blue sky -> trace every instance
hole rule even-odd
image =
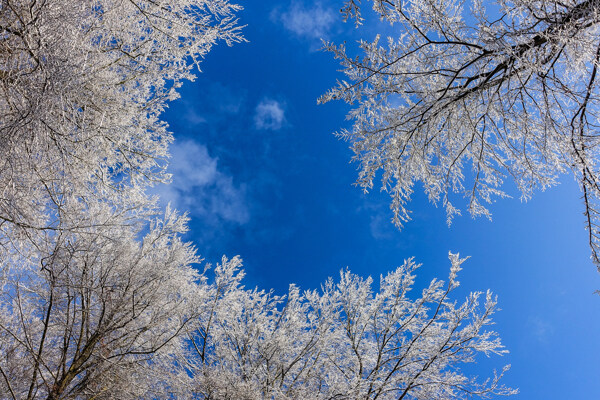
[[[448,229],[443,210],[428,203],[424,195],[417,190],[411,204],[413,220],[400,232],[392,225],[388,194],[375,190],[367,195],[353,185],[357,175],[356,165],[349,163],[351,155],[348,144],[337,139],[332,133],[350,124],[345,118],[350,106],[340,102],[317,105],[316,99],[343,77],[332,55],[321,51],[320,37],[339,43],[346,39],[350,45],[359,38],[372,39],[378,28],[375,22],[355,31],[353,24],[344,24],[338,12],[342,2],[295,1],[244,1],[240,19],[248,42],[230,48],[220,44],[209,53],[195,82],[183,85],[180,99],[171,104],[164,116],[175,135],[170,170],[174,175],[172,185],[157,188],[164,201],[169,201],[178,209],[188,211],[191,217],[189,239],[194,242],[207,262],[216,263],[222,255],[243,257],[247,275],[246,284],[285,293],[290,282],[311,290],[347,266],[356,273],[377,278],[412,256],[424,266],[419,270],[418,284],[423,286],[435,277],[445,279],[449,271],[448,250],[471,256],[460,276],[462,297],[469,291],[492,289],[498,296],[502,310],[495,315],[496,328],[511,354],[482,360],[467,369],[483,377],[506,364],[513,365],[504,382],[522,391],[515,399],[593,399],[600,393],[600,297],[593,292],[600,288],[600,275],[589,259],[581,196],[573,177],[565,176],[561,185],[538,194],[526,204],[516,199],[500,200],[492,206],[493,221],[459,216]]]

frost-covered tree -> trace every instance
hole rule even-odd
[[[486,206],[496,198],[507,196],[502,187],[507,178],[515,183],[524,199],[530,198],[534,191],[556,184],[560,173],[573,171],[582,191],[593,262],[600,266],[600,170],[598,164],[600,85],[598,70],[600,63],[600,2],[596,0],[497,0],[493,2],[453,0],[373,0],[373,10],[398,33],[384,41],[378,36],[372,41],[360,41],[361,57],[349,56],[344,45],[327,45],[341,62],[347,78],[322,97],[321,101],[340,99],[356,105],[349,115],[354,121],[353,128],[340,134],[350,141],[361,168],[358,183],[366,190],[372,187],[377,171],[383,170],[383,188],[392,193],[394,221],[399,227],[410,218],[406,207],[417,181],[421,183],[430,200],[445,207],[449,223],[460,211],[455,199],[465,197],[470,215],[490,215]],[[362,23],[360,0],[347,0],[342,11],[346,17]]]
[[[164,219],[156,221],[140,242],[136,238],[140,232],[112,218],[78,233],[48,233],[43,247],[36,247],[23,243],[15,253],[0,260],[0,395],[2,399],[154,398],[163,376],[154,372],[162,363],[173,364],[169,357],[181,342],[180,334],[187,323],[197,317],[194,293],[197,289],[198,276],[190,264],[196,261],[194,250],[179,240],[185,221],[169,211]]]
[[[154,201],[144,191],[153,182],[169,180],[165,172],[168,144],[173,140],[159,116],[167,102],[177,97],[176,90],[184,79],[193,79],[192,70],[218,40],[231,44],[242,39],[233,14],[240,8],[224,0],[0,0],[0,397],[4,399],[149,398],[166,395],[162,389],[174,363],[173,357],[185,325],[196,317],[194,295],[201,280],[190,264],[196,260],[195,251],[179,239],[185,221],[169,211],[159,219]]]
[[[452,254],[449,283],[434,280],[418,295],[410,295],[418,266],[410,259],[396,270],[382,277],[377,291],[371,279],[363,279],[345,270],[338,281],[328,280],[319,291],[302,292],[292,284],[287,297],[244,287],[240,259],[225,260],[215,268],[213,282],[187,266],[196,259],[193,250],[176,238],[183,227],[182,220],[172,213],[163,220],[157,221],[141,243],[135,244],[135,231],[118,228],[121,240],[114,240],[113,228],[96,229],[76,237],[56,238],[49,252],[36,255],[29,268],[16,268],[11,259],[2,265],[0,312],[0,394],[7,399],[164,399],[398,399],[434,399],[480,398],[516,393],[499,382],[502,374],[480,381],[461,372],[461,364],[474,362],[478,355],[506,354],[496,333],[488,329],[497,303],[491,293],[472,293],[460,304],[450,296],[459,284],[456,277],[464,260]]]
[[[286,297],[275,296],[270,292],[244,289],[240,282],[243,277],[238,259],[224,260],[216,269],[215,283],[206,286],[198,322],[185,325],[190,345],[179,361],[187,374],[180,374],[180,392],[187,398],[216,399],[457,399],[511,394],[516,392],[498,383],[502,374],[481,382],[460,372],[461,364],[474,362],[476,355],[506,354],[496,333],[488,329],[497,303],[491,293],[472,293],[461,303],[451,299],[451,294],[459,285],[456,276],[464,259],[450,253],[451,265],[449,282],[434,280],[418,295],[411,296],[409,292],[414,285],[416,265],[411,259],[394,271],[381,278],[378,290],[373,289],[372,278],[365,279],[343,270],[338,281],[328,280],[319,291],[302,292],[292,284]]]
[[[167,102],[177,97],[176,90],[184,80],[193,78],[192,71],[217,40],[230,44],[242,39],[233,14],[240,8],[224,0],[1,0],[0,5],[0,203],[0,241],[11,237],[15,228],[27,231],[69,228],[69,218],[63,210],[65,202],[75,199],[83,204],[90,199],[101,199],[122,213],[128,213],[133,218],[142,217],[153,208],[143,190],[153,182],[169,180],[165,173],[168,145],[173,138],[159,117]]]

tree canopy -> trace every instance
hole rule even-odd
[[[391,193],[395,224],[399,226],[409,220],[408,204],[416,182],[421,183],[430,200],[446,208],[448,223],[462,211],[456,199],[464,197],[471,216],[490,216],[489,206],[495,199],[508,196],[504,188],[507,180],[513,182],[525,201],[535,192],[556,184],[562,173],[569,171],[576,177],[583,194],[585,221],[594,263],[600,265],[600,208],[600,179],[598,167],[599,85],[597,71],[600,64],[600,2],[594,1],[499,0],[492,6],[479,1],[448,1],[424,0],[409,2],[390,0],[373,0],[373,10],[385,21],[393,25],[395,36],[360,42],[361,58],[348,55],[345,45],[328,44],[328,48],[341,61],[348,81],[342,81],[321,98],[322,102],[339,99],[356,105],[350,113],[354,123],[352,129],[339,134],[350,141],[360,168],[358,183],[366,190],[371,188],[378,171],[383,170],[382,187]],[[362,21],[360,1],[348,0],[341,12],[358,24]]]
[[[410,296],[417,266],[411,259],[381,279],[378,290],[371,281],[343,270],[338,281],[328,280],[320,290],[302,292],[292,284],[286,297],[242,286],[241,259],[223,259],[210,279],[208,269],[200,273],[196,248],[182,241],[187,219],[168,207],[163,214],[146,190],[156,182],[169,181],[165,169],[172,136],[159,116],[185,79],[193,79],[193,70],[216,42],[235,43],[243,40],[235,15],[241,8],[222,0],[5,0],[0,5],[0,345],[0,397],[11,399],[216,399],[377,398],[452,399],[515,393],[499,382],[502,372],[483,382],[460,371],[461,364],[472,363],[478,354],[506,354],[497,334],[489,329],[497,301],[490,291],[470,293],[462,303],[449,298],[458,285],[457,276],[464,259],[450,253],[451,269],[447,284],[435,279],[418,295]]]

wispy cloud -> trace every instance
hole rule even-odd
[[[218,82],[212,82],[204,87],[200,97],[200,101],[180,100],[182,107],[181,119],[187,123],[191,128],[201,124],[210,124],[224,120],[242,112],[246,98],[244,92],[236,91]]]
[[[315,3],[311,6],[306,6],[302,3],[294,1],[289,8],[283,12],[278,9],[274,9],[271,13],[271,20],[282,23],[285,28],[300,37],[312,40],[318,40],[327,38],[332,26],[336,20],[336,14],[331,8],[326,8],[319,2]]]
[[[285,125],[286,121],[284,107],[281,103],[273,99],[265,98],[256,106],[254,120],[255,128],[263,130],[279,130]]]
[[[394,227],[388,215],[381,212],[378,212],[370,217],[370,222],[369,226],[372,237],[377,240],[385,240],[392,239],[394,231],[393,232]]]
[[[369,230],[372,237],[376,240],[389,240],[394,239],[398,231],[391,221],[392,216],[388,207],[383,203],[366,198],[363,193],[363,202],[357,209],[358,212],[368,216],[369,220]]]
[[[233,182],[232,177],[218,170],[218,160],[210,156],[206,147],[191,140],[176,142],[171,146],[170,151],[172,156],[168,170],[173,176],[173,182],[169,185],[160,185],[154,189],[154,193],[160,195],[161,203],[166,204],[170,202],[172,206],[180,210],[189,212],[192,217],[198,217],[208,223],[215,224],[224,221],[240,224],[246,223],[249,219],[249,214],[245,196],[245,189],[244,185],[236,186]]]
[[[547,344],[550,342],[550,338],[554,332],[553,326],[546,320],[538,316],[531,316],[528,321],[528,328],[532,336],[541,344]]]

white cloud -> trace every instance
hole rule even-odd
[[[285,12],[281,12],[277,9],[273,10],[271,17],[272,20],[281,22],[285,28],[298,36],[314,40],[318,40],[327,37],[332,25],[336,20],[336,15],[332,9],[324,8],[319,1],[311,7],[306,7],[302,4],[294,1]]]
[[[236,188],[231,177],[218,170],[218,160],[210,156],[206,147],[191,140],[173,143],[170,148],[171,158],[168,170],[173,176],[172,184],[166,185],[160,185],[153,189],[153,193],[158,194],[162,204],[170,203],[176,209],[189,212],[191,216],[203,218],[205,222],[216,223],[220,221],[227,221],[239,224],[244,224],[250,219],[245,197],[245,189],[243,185]]]
[[[280,102],[271,99],[265,98],[256,107],[254,118],[255,127],[258,129],[269,130],[278,130],[282,128],[286,121],[284,108]]]

